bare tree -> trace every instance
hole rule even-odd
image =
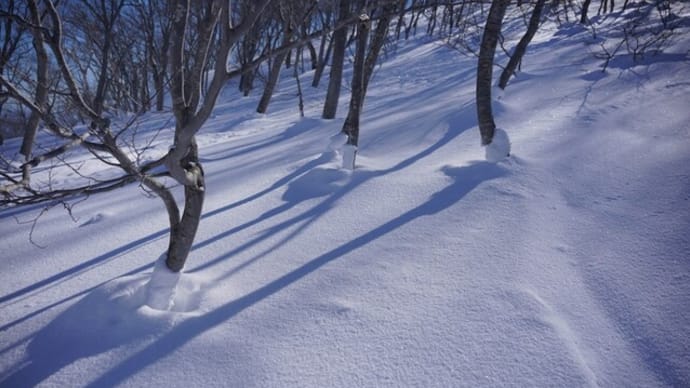
[[[356,45],[351,86],[351,96],[348,115],[343,127],[342,132],[346,134],[348,138],[347,143],[348,147],[343,158],[343,164],[346,169],[354,169],[356,152],[358,144],[360,116],[364,98],[364,65],[371,22],[369,16],[364,13],[360,15],[360,21],[356,28]]]
[[[316,66],[312,83],[312,87],[318,87],[324,70],[330,56],[333,45],[333,41],[330,37],[330,35],[325,27],[330,25],[332,21],[333,13],[332,9],[329,7],[324,10],[319,10],[320,20],[323,32],[320,41],[319,49]]]
[[[153,83],[157,111],[163,111],[166,92],[166,86],[168,78],[168,68],[169,48],[171,40],[172,26],[172,9],[171,2],[162,1],[134,0],[133,5],[136,11],[132,24],[132,28],[137,28],[144,37],[146,61]]]
[[[485,27],[481,43],[477,67],[476,88],[476,100],[478,123],[481,136],[481,144],[485,146],[491,144],[493,139],[496,126],[494,120],[492,110],[491,92],[494,56],[504,16],[510,0],[498,0],[492,2],[487,18]]]
[[[169,246],[165,255],[165,264],[170,271],[179,272],[185,265],[199,224],[205,191],[204,176],[198,153],[195,136],[210,115],[220,92],[225,84],[235,73],[228,71],[226,67],[230,50],[251,27],[271,0],[257,2],[253,12],[243,15],[240,24],[232,21],[229,1],[215,0],[201,4],[187,0],[177,0],[174,5],[175,12],[170,57],[172,83],[173,111],[176,123],[173,143],[168,153],[161,158],[146,162],[132,159],[122,146],[121,131],[113,131],[110,120],[104,115],[100,99],[87,100],[72,71],[64,52],[63,20],[55,4],[51,1],[27,0],[31,13],[31,20],[23,19],[18,15],[10,16],[32,29],[39,68],[51,61],[55,63],[68,90],[67,94],[83,116],[91,122],[88,131],[79,132],[64,125],[41,101],[38,88],[31,96],[24,92],[4,74],[0,74],[0,83],[12,97],[26,106],[41,119],[51,133],[65,140],[62,145],[30,160],[23,166],[35,166],[45,161],[59,156],[72,147],[82,146],[103,162],[122,170],[122,175],[109,180],[93,182],[84,186],[63,188],[33,187],[27,182],[20,182],[10,174],[2,173],[9,183],[0,187],[0,204],[23,204],[54,200],[105,191],[137,181],[163,200],[167,210],[170,224]],[[184,207],[181,211],[169,187],[151,172],[152,167],[166,165],[168,175],[184,188]],[[201,95],[201,81],[212,50],[216,59],[213,76],[204,99]],[[50,58],[45,57],[39,52],[44,46],[49,49]],[[41,85],[38,74],[32,81],[34,85]],[[196,44],[188,45],[192,37]],[[40,16],[46,13],[46,21]]]
[[[90,104],[96,114],[101,115],[104,110],[104,105],[114,78],[112,69],[117,67],[117,59],[114,55],[115,40],[124,35],[118,33],[123,9],[125,5],[125,0],[82,0],[65,4],[65,14],[68,18],[67,23],[74,27],[69,30],[74,32],[77,36],[70,36],[69,50],[74,56],[82,55],[84,59],[74,57],[75,61],[83,61],[90,57],[94,59],[97,68],[85,75],[87,79],[96,74],[96,84]],[[84,47],[88,50],[83,52]],[[116,62],[114,67],[112,62]]]
[[[528,46],[539,27],[542,13],[546,0],[537,0],[531,15],[526,33],[522,37],[516,47],[508,63],[501,73],[499,80],[499,87],[504,90],[509,80],[514,73],[521,62],[522,58],[526,52]]]
[[[340,93],[347,40],[348,28],[336,29],[333,35],[333,46],[332,59],[327,93],[322,116],[325,119],[334,119],[336,114]],[[338,21],[341,23],[346,21],[350,15],[350,2],[346,0],[339,0]]]
[[[586,24],[588,20],[588,12],[590,4],[591,4],[591,0],[585,0],[582,5],[581,13],[580,18],[580,23],[582,24]]]
[[[357,149],[359,143],[360,123],[360,118],[368,86],[381,50],[386,39],[391,18],[397,11],[397,4],[391,3],[377,8],[377,25],[370,42],[371,19],[367,14],[362,14],[356,28],[356,44],[351,85],[351,96],[348,113],[343,125],[342,132],[347,135],[347,143],[349,147],[344,155],[343,166],[348,169],[354,169]]]
[[[283,63],[285,62],[290,52],[289,49],[275,56],[270,67],[267,80],[260,100],[257,109],[257,113],[265,113],[272,97],[279,78]],[[294,14],[294,9],[289,9],[290,5],[285,2],[277,2],[278,9],[274,11],[281,27],[282,41],[282,45],[288,45],[292,39],[295,27]],[[294,6],[296,3],[290,3]]]

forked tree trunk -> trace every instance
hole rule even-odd
[[[174,273],[182,270],[188,257],[200,222],[205,192],[204,174],[198,156],[198,151],[195,136],[212,113],[218,96],[229,79],[226,66],[231,48],[251,29],[271,0],[257,0],[254,7],[237,27],[232,27],[230,2],[218,0],[210,3],[209,13],[194,25],[197,36],[197,47],[191,55],[193,66],[186,68],[185,38],[190,28],[189,19],[193,4],[200,6],[188,0],[177,0],[175,17],[172,24],[172,36],[170,60],[172,80],[170,91],[176,123],[174,144],[165,158],[165,164],[171,177],[184,186],[185,200],[185,208],[178,222],[173,215],[177,204],[171,203],[171,196],[163,191],[161,197],[167,205],[171,226],[169,249],[166,258],[166,267]],[[203,101],[200,94],[200,84],[208,62],[208,51],[212,46],[215,53],[214,71]],[[221,34],[213,41],[217,30]]]
[[[546,0],[538,0],[531,15],[527,30],[517,45],[507,65],[502,72],[499,81],[499,87],[504,90],[509,80],[516,70],[526,52],[528,46],[538,29],[544,5]]]
[[[491,95],[493,63],[498,39],[501,29],[502,22],[507,8],[510,2],[509,0],[498,0],[492,2],[489,12],[481,43],[478,62],[476,86],[476,100],[478,123],[481,136],[481,141],[482,145],[488,145],[492,142],[496,126],[493,119]]]

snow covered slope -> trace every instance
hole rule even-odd
[[[621,58],[602,71],[589,32],[546,24],[534,39],[520,73],[495,104],[496,121],[512,138],[512,157],[497,164],[483,161],[473,104],[475,60],[425,37],[403,42],[375,74],[365,105],[357,170],[340,171],[327,147],[343,122],[319,120],[323,90],[309,90],[305,119],[298,117],[292,82],[285,79],[266,116],[252,113],[259,97],[242,98],[229,87],[199,138],[209,191],[199,233],[172,312],[159,312],[143,306],[144,290],[153,263],[166,248],[166,216],[160,201],[146,197],[137,186],[90,198],[72,209],[76,222],[59,208],[42,215],[33,232],[34,246],[28,238],[32,225],[15,223],[34,219],[42,208],[8,209],[0,212],[0,385],[4,387],[45,386],[314,387],[399,386],[690,386],[690,95],[687,30],[665,54],[636,63]],[[155,128],[164,125],[161,117],[151,114],[141,126]],[[339,117],[344,115],[348,97],[342,96]]]

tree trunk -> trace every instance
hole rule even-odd
[[[47,77],[48,67],[48,57],[42,33],[39,29],[42,24],[40,12],[35,3],[31,2],[29,6],[31,13],[32,23],[37,27],[30,30],[33,37],[33,44],[36,55],[36,85],[34,97],[35,99],[34,104],[41,109],[45,109],[48,95],[48,81]],[[20,152],[24,157],[26,162],[30,161],[32,158],[33,147],[41,119],[41,115],[37,112],[32,111],[29,118],[21,147]],[[22,167],[22,184],[29,186],[32,166],[30,163],[25,163]]]
[[[319,85],[323,72],[328,61],[330,57],[333,46],[333,40],[330,38],[327,45],[326,44],[327,33],[322,38],[318,57],[317,66],[315,70],[314,77],[312,83],[312,87],[317,88]],[[324,54],[324,46],[328,46],[326,48]]]
[[[345,27],[335,31],[333,34],[333,54],[329,82],[322,118],[327,119],[333,119],[336,115],[342,80],[342,76],[347,38],[348,29]],[[349,15],[349,2],[345,0],[341,0],[339,8],[339,21],[345,21]]]
[[[184,188],[185,198],[185,205],[182,217],[176,225],[171,226],[168,252],[166,264],[169,269],[174,272],[180,272],[184,266],[191,249],[200,221],[205,193],[204,186],[198,187],[187,184]]]
[[[240,77],[240,83],[239,81],[240,90],[246,98],[250,93],[253,88],[254,81],[256,73],[254,69],[248,64],[243,65],[243,71]]]
[[[343,126],[342,132],[348,136],[347,144],[352,146],[353,155],[349,158],[348,166],[344,166],[345,168],[354,169],[356,150],[358,145],[359,133],[359,121],[365,93],[364,88],[364,67],[367,50],[367,45],[370,27],[370,20],[367,14],[361,14],[357,28],[356,47],[353,68],[352,82],[351,86],[352,90],[348,114]]]
[[[258,105],[257,110],[258,113],[266,113],[269,104],[277,84],[282,67],[283,62],[286,61],[291,51],[287,50],[277,56],[274,60],[271,66],[266,84],[261,98]],[[284,45],[289,43],[291,39],[291,34],[289,30],[285,32],[283,40]]]
[[[526,33],[521,39],[517,45],[507,65],[504,69],[500,77],[499,86],[501,89],[505,89],[509,80],[514,73],[517,67],[525,53],[530,42],[538,29],[541,18],[542,11],[546,0],[537,0],[537,2],[531,16]]]
[[[396,40],[400,40],[400,36],[402,27],[404,25],[405,9],[405,5],[406,1],[404,0],[400,0],[399,5],[399,13],[397,22],[395,36],[396,34]]]
[[[581,24],[586,24],[588,19],[587,14],[588,14],[588,10],[591,2],[591,0],[585,0],[582,6],[581,16],[580,21]]]
[[[509,0],[498,0],[492,2],[489,12],[480,47],[477,71],[476,90],[476,101],[478,121],[482,145],[488,145],[492,142],[496,126],[493,119],[491,95],[493,62],[498,39],[504,15],[510,2]]]
[[[367,56],[364,63],[363,89],[365,97],[368,89],[368,85],[379,56],[381,49],[382,49],[386,39],[391,19],[396,8],[396,5],[389,5],[384,7],[377,23],[376,29],[372,38]]]
[[[309,52],[310,56],[311,69],[314,70],[317,68],[318,60],[316,50],[311,41],[307,41],[306,45]]]
[[[299,70],[296,64],[293,69],[293,75],[295,79],[297,88],[298,96],[298,106],[300,113],[300,117],[305,117],[304,110],[304,101],[302,88],[301,83],[299,76]],[[298,49],[296,58],[296,62],[300,62],[302,54]]]
[[[170,151],[166,165],[172,177],[178,182],[183,184],[185,201],[183,213],[181,217],[170,214],[170,238],[168,252],[165,265],[173,272],[178,272],[182,270],[189,254],[200,222],[205,192],[205,184],[204,173],[198,157],[198,147],[194,136],[187,142],[180,136],[176,135],[174,148]],[[183,125],[189,122],[189,116],[183,116]],[[187,128],[175,130],[177,134],[182,134]],[[167,205],[170,213],[171,205]],[[179,214],[179,210],[174,212]]]

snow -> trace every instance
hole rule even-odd
[[[582,28],[566,29],[547,21],[535,37],[519,73],[494,106],[501,154],[511,156],[493,164],[480,146],[474,111],[474,60],[425,37],[402,42],[373,77],[364,109],[356,170],[344,171],[336,155],[344,141],[338,134],[343,119],[319,120],[324,90],[306,90],[305,119],[298,118],[292,82],[285,78],[267,116],[253,113],[259,96],[241,98],[230,84],[198,140],[207,180],[205,210],[192,254],[181,277],[157,271],[167,244],[167,216],[160,200],[150,198],[136,185],[90,198],[73,207],[71,216],[57,207],[42,215],[32,231],[33,246],[28,237],[41,206],[0,210],[0,385],[4,387],[45,386],[293,386],[297,387],[408,386],[690,386],[690,184],[690,128],[687,26],[663,56],[606,68],[587,49],[592,36]],[[137,140],[149,145],[152,158],[167,152],[166,136],[156,130],[170,124],[167,115],[148,114],[142,119]],[[157,280],[178,282],[175,294],[152,304]],[[84,172],[99,171],[91,155],[74,151],[68,157],[84,163]],[[69,171],[55,170],[56,183],[70,180]],[[6,139],[3,151],[11,149],[16,139]]]
[[[503,160],[510,155],[510,149],[511,145],[509,137],[506,131],[500,128],[496,128],[494,134],[492,142],[485,147],[485,157],[487,161],[495,163],[499,162]]]
[[[356,146],[347,144],[341,148],[343,163],[343,169],[351,170],[355,170],[355,162],[357,150]]]

